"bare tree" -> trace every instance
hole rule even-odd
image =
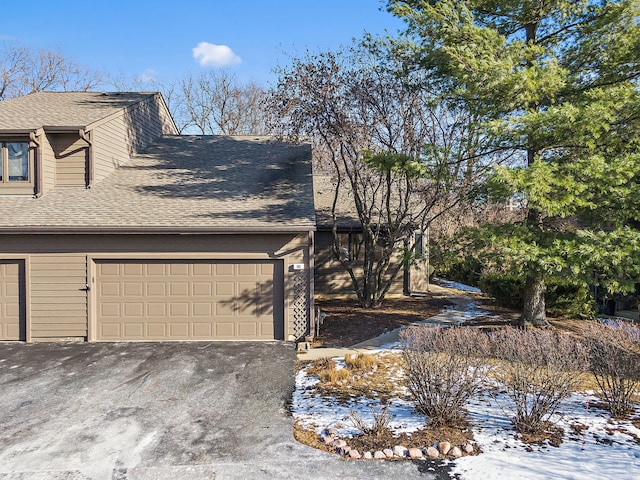
[[[182,102],[181,107],[189,120],[189,126],[195,129],[202,134],[250,135],[268,134],[264,102],[266,95],[264,89],[252,82],[242,83],[232,74],[226,71],[215,71],[211,70],[196,76],[191,75],[180,82],[179,93]]]
[[[74,61],[55,50],[34,50],[29,47],[11,43],[3,43],[0,52],[0,100],[45,90],[66,91],[86,91],[96,88],[102,81],[102,76],[99,72],[90,70],[80,66]]]
[[[385,44],[369,39],[346,50],[307,55],[293,60],[291,66],[281,69],[278,87],[271,92],[270,105],[277,121],[275,130],[286,136],[306,136],[312,138],[318,150],[324,153],[335,178],[335,193],[332,211],[335,256],[350,275],[354,289],[363,307],[374,307],[380,304],[402,268],[416,260],[411,240],[415,230],[425,230],[431,222],[466,195],[473,187],[479,170],[469,145],[474,135],[458,135],[469,123],[465,112],[438,102],[435,92],[428,88],[428,73],[419,69],[407,70],[404,61]],[[363,260],[357,266],[349,256],[341,254],[338,231],[346,196],[353,205],[353,211],[362,226]],[[402,261],[393,261],[398,253]]]

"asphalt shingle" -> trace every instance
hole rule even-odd
[[[238,228],[255,230],[300,227],[306,229],[315,226],[310,146],[277,142],[267,137],[165,136],[152,144],[141,154],[90,189],[75,187],[57,187],[40,198],[20,197],[0,197],[0,231],[35,228],[112,229],[228,229]]]

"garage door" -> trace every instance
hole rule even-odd
[[[24,315],[25,309],[24,286],[24,262],[20,261],[8,261],[0,260],[0,340],[24,340]]]
[[[134,340],[268,340],[284,338],[283,316],[283,279],[282,262],[264,261],[100,261],[96,263],[97,341]]]

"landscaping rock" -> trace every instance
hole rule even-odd
[[[336,448],[344,448],[347,444],[345,440],[339,439],[337,440],[335,440],[331,445]]]
[[[369,451],[363,453],[363,458],[366,459],[371,459],[373,458],[373,454]]]
[[[339,447],[337,450],[337,452],[341,455],[349,455],[351,449],[349,446],[345,446],[343,447]]]
[[[383,448],[383,452],[387,458],[392,458],[394,455],[393,450],[388,448],[384,449]]]
[[[325,430],[327,435],[330,436],[334,437],[338,435],[338,430],[334,428],[328,428]]]
[[[383,459],[387,458],[387,457],[384,452],[380,451],[375,451],[373,457],[375,459]]]
[[[335,440],[336,439],[332,436],[328,435],[321,438],[321,441],[327,445],[331,445]]]
[[[353,449],[348,452],[348,456],[353,459],[361,459],[362,457],[362,455],[357,450]]]
[[[408,450],[408,454],[411,459],[419,459],[423,458],[423,454],[421,449],[417,448],[411,448]]]
[[[464,452],[468,454],[472,454],[474,452],[474,448],[473,445],[469,444],[465,444],[463,447]]]
[[[449,442],[445,441],[444,442],[440,442],[438,445],[439,452],[444,455],[447,455],[451,448],[451,444]]]
[[[451,449],[449,453],[455,458],[459,458],[462,456],[462,452],[460,448],[459,447],[455,447]]]
[[[439,456],[439,450],[432,446],[426,449],[426,455],[431,458],[438,458]]]
[[[393,446],[393,455],[397,457],[403,458],[407,457],[408,453],[408,449],[404,446],[397,445],[399,446]]]

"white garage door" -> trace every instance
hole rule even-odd
[[[283,279],[282,262],[274,261],[118,261],[96,261],[96,278],[97,340],[106,341],[133,340],[267,340],[284,338],[283,316]]]

